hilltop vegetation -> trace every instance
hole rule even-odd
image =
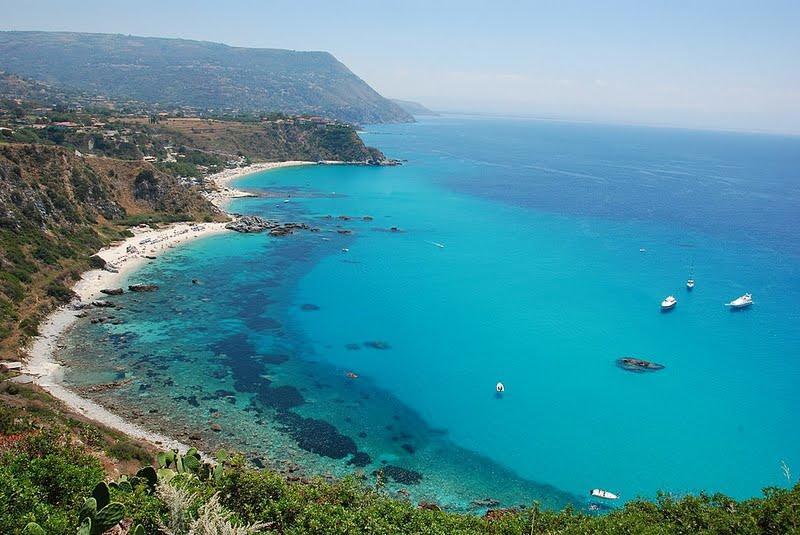
[[[0,68],[36,80],[119,99],[133,99],[165,106],[186,106],[217,111],[274,112],[318,115],[352,123],[374,123],[414,121],[410,115],[395,104],[381,96],[327,52],[301,52],[288,50],[239,48],[210,42],[103,34],[92,34],[57,32],[0,32]]]
[[[243,155],[252,160],[278,161],[283,160],[301,160],[310,161],[329,160],[363,162],[380,162],[386,158],[378,149],[366,147],[352,126],[343,124],[300,117],[277,116],[270,118],[240,121],[188,118],[169,118],[144,127],[146,131],[166,144],[177,147],[184,146],[208,153],[226,156]]]

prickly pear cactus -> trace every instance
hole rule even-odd
[[[102,509],[98,511],[92,524],[92,535],[97,535],[101,534],[115,526],[123,519],[125,511],[124,505],[118,502],[112,502]]]
[[[101,509],[110,503],[110,494],[108,486],[105,482],[99,482],[94,488],[92,492],[92,496],[96,501],[96,509]]]
[[[97,500],[93,497],[85,499],[84,503],[79,512],[79,521],[83,521],[85,519],[91,519],[95,518],[97,511]]]
[[[46,535],[46,533],[42,527],[38,524],[34,522],[29,522],[22,531],[22,535]]]
[[[92,531],[92,522],[90,518],[84,518],[81,523],[77,531],[77,535],[91,535]]]
[[[158,482],[158,478],[157,474],[155,470],[152,466],[147,466],[142,468],[138,471],[136,475],[141,478],[147,481],[147,482],[150,487],[154,487]]]
[[[165,483],[168,482],[177,475],[176,472],[168,468],[162,468],[157,471],[158,480]]]

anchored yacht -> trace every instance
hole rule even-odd
[[[664,299],[661,303],[661,311],[665,311],[673,309],[677,305],[677,300],[674,296],[670,295]]]
[[[737,309],[745,308],[751,306],[753,302],[751,293],[747,293],[737,298],[726,304],[728,306],[732,308]]]

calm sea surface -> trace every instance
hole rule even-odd
[[[68,382],[78,388],[119,380],[119,387],[88,395],[127,417],[210,448],[223,445],[241,450],[256,463],[318,474],[361,473],[373,483],[380,468],[389,491],[467,509],[472,500],[492,497],[507,506],[538,500],[553,508],[571,502],[584,506],[589,488],[607,488],[627,499],[667,492],[721,491],[740,498],[759,494],[761,487],[786,484],[780,462],[800,471],[800,169],[800,138],[485,118],[444,117],[411,124],[368,127],[365,141],[408,163],[392,168],[309,166],[247,176],[236,184],[263,196],[233,202],[232,211],[309,223],[321,230],[277,238],[263,235],[227,235],[208,238],[171,251],[132,276],[130,281],[161,284],[159,292],[119,296],[118,324],[81,322],[70,334]],[[663,363],[663,371],[637,374],[615,366],[622,355]],[[733,313],[723,303],[752,291],[756,305]],[[659,302],[671,293],[679,300],[672,313],[660,313]],[[698,282],[693,293],[684,288],[690,273]],[[494,394],[498,380],[507,386],[501,399]]]

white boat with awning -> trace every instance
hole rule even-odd
[[[609,491],[597,488],[599,489],[592,489],[589,494],[594,497],[611,500],[615,500],[619,498],[618,495]]]
[[[745,308],[751,306],[753,302],[751,293],[747,293],[739,297],[726,304],[728,306],[732,308],[737,309]]]

